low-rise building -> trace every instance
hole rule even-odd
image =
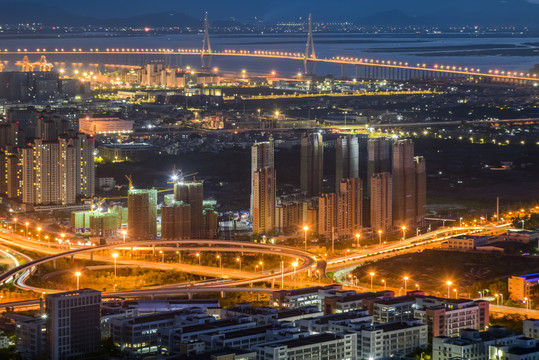
[[[539,340],[539,320],[535,319],[527,319],[523,321],[523,332],[524,336],[538,340]]]
[[[357,335],[353,333],[349,334],[323,334],[315,335],[305,338],[268,343],[253,347],[258,353],[258,359],[271,360],[328,359],[351,360],[357,360]]]
[[[134,121],[130,120],[125,120],[117,118],[94,118],[87,117],[79,119],[79,131],[87,134],[92,136],[99,135],[118,135],[132,133],[133,129]]]
[[[533,287],[539,284],[539,273],[534,273],[530,274],[522,275],[518,276],[514,275],[508,278],[508,290],[510,294],[510,299],[517,301],[522,301],[526,298],[530,298],[532,294]]]
[[[251,317],[243,316],[232,318],[219,320],[215,320],[193,325],[173,325],[159,330],[159,336],[162,355],[171,355],[179,352],[182,344],[193,340],[197,340],[204,336],[242,330],[252,328],[256,326],[256,324]]]
[[[443,336],[433,338],[433,360],[446,360],[458,358],[472,360],[508,360],[508,357],[501,356],[500,350],[518,347],[518,340],[525,336],[511,332],[502,327],[493,326],[483,333],[478,330],[466,329],[461,329],[459,337],[451,337]]]
[[[334,314],[316,317],[314,318],[297,320],[295,323],[298,328],[303,331],[307,331],[311,333],[324,333],[328,332],[333,333],[346,332],[350,324],[366,323],[371,326],[372,322],[372,316],[370,316],[366,310],[358,310],[344,313]]]
[[[324,299],[326,295],[332,292],[342,290],[342,285],[329,285],[324,287],[320,286],[307,288],[290,290],[283,290],[272,292],[270,295],[270,304],[279,308],[295,308],[309,306],[316,306],[321,310]]]
[[[124,356],[131,358],[137,358],[159,353],[159,342],[158,331],[162,329],[172,327],[177,324],[186,323],[192,324],[203,322],[211,322],[215,320],[213,317],[205,315],[201,309],[195,308],[192,308],[183,310],[158,313],[133,317],[114,318],[110,320],[110,331],[115,348],[119,350]],[[187,317],[190,315],[202,315],[202,317]]]
[[[461,329],[469,329],[484,330],[488,327],[489,321],[489,302],[485,301],[477,301],[462,299],[445,299],[425,296],[427,297],[418,298],[416,303],[419,308],[414,310],[414,317],[420,319],[425,324],[429,324],[429,336],[433,337],[440,336],[454,336],[458,334]]]
[[[488,245],[488,237],[484,236],[468,235],[456,236],[458,237],[449,238],[446,242],[442,243],[442,248],[453,250],[467,251],[476,250],[477,247]]]
[[[16,320],[16,348],[17,352],[22,359],[34,359],[46,352],[46,319],[43,317],[36,317],[18,316]]]
[[[341,313],[364,309],[368,309],[370,314],[373,314],[374,303],[380,299],[391,298],[395,295],[393,291],[383,291],[374,293],[370,292],[364,293],[358,293],[354,291],[340,291],[333,294],[325,296],[324,301],[324,311],[326,314]]]
[[[539,237],[539,231],[519,230],[521,231],[508,231],[498,236],[498,240],[500,241],[515,242],[527,244],[529,243],[533,243],[537,244]]]
[[[380,324],[375,324],[365,328],[361,328],[358,332],[358,359],[379,359],[397,356],[403,357],[419,348],[427,348],[428,344],[428,326],[417,320],[407,320],[409,321]]]
[[[413,296],[401,296],[403,297],[386,298],[375,301],[373,311],[374,323],[387,323],[408,320],[414,318],[414,310],[418,308],[416,304],[416,298]]]

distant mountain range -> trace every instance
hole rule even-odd
[[[242,2],[242,0],[226,1],[206,0],[212,11],[210,15],[213,25],[237,24],[237,20],[229,20],[238,11],[237,18],[250,19],[258,18],[270,22],[283,20],[296,19],[311,11],[316,21],[337,20],[350,20],[357,24],[374,25],[436,25],[440,26],[457,25],[524,25],[539,26],[539,0],[454,0],[447,2],[440,2],[432,0],[381,0],[374,2],[334,0],[330,1],[312,0],[302,6],[298,6],[302,1],[273,0],[269,2],[275,5],[270,9],[268,3],[260,3],[260,8],[253,8],[229,5]],[[62,0],[49,1],[50,5],[10,0],[0,0],[0,24],[35,23],[42,23],[46,25],[73,26],[87,25],[155,27],[166,26],[196,27],[201,26],[202,11],[190,10],[197,14],[201,13],[199,18],[185,13],[184,8],[167,1],[168,7],[178,8],[170,11],[165,9],[166,5],[156,6],[162,3],[156,0],[156,5],[142,1],[132,0],[139,8],[153,9],[147,15],[141,10],[130,13],[121,8],[114,10],[117,5],[115,0],[94,0],[95,8],[110,9],[102,14],[126,14],[122,16],[111,16],[106,18],[93,12],[86,12],[61,4]],[[194,3],[193,8],[202,7],[200,3]],[[341,6],[334,6],[333,1],[339,2]]]

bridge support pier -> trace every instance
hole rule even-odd
[[[191,300],[192,300],[193,296],[193,293],[192,292],[188,292],[187,296],[188,294],[188,299]]]
[[[259,292],[256,292],[256,300],[259,301]]]
[[[93,261],[93,252],[91,252],[90,255],[90,261]]]
[[[345,77],[345,65],[343,62],[341,65],[341,79],[344,79]]]
[[[54,259],[53,262],[53,268],[56,269],[57,268],[56,259]]]
[[[71,255],[70,258],[71,265],[72,264],[74,263],[74,255]]]

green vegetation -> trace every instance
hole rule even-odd
[[[408,276],[408,290],[414,289],[417,283],[422,290],[435,294],[444,295],[447,291],[446,281],[450,280],[461,296],[472,297],[478,297],[477,292],[487,289],[491,294],[504,293],[504,300],[508,299],[506,279],[508,276],[539,271],[539,258],[533,256],[525,257],[521,256],[487,253],[479,253],[444,251],[438,250],[426,250],[420,253],[407,254],[376,262],[368,263],[356,269],[353,273],[361,282],[370,284],[370,271],[376,272],[375,284],[379,284],[382,278],[386,280],[388,287],[400,288],[404,286],[403,276]]]
[[[132,268],[128,268],[118,267],[116,277],[112,269],[105,270],[83,271],[80,277],[80,287],[91,288],[106,292],[119,291],[124,291],[148,287],[174,284],[183,282],[199,280],[198,276],[193,275],[180,271],[147,269],[138,267]],[[76,278],[71,271],[59,271],[46,277],[45,285],[42,280],[34,279],[27,283],[39,283],[35,285],[45,286],[51,288],[64,290],[76,288]]]

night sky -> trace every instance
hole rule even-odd
[[[469,19],[487,17],[501,20],[505,15],[529,17],[531,13],[539,18],[539,0],[452,0],[448,1],[432,0],[285,0],[212,0],[196,1],[174,0],[94,0],[90,1],[82,0],[49,0],[45,2],[34,0],[19,1],[15,0],[0,0],[0,4],[5,3],[37,3],[48,6],[57,7],[74,14],[102,18],[114,18],[170,11],[182,12],[198,18],[205,11],[209,11],[213,18],[227,19],[233,17],[240,20],[257,18],[269,21],[285,19],[296,19],[310,12],[316,17],[323,20],[340,19],[359,19],[386,12],[397,11],[411,17],[427,17],[433,15],[441,16],[445,13],[449,16],[464,16]]]
[[[35,0],[0,0],[0,4],[5,4],[0,9],[0,21],[14,20],[19,21],[35,20],[39,22],[58,21],[55,15],[65,19],[75,16],[84,18],[83,22],[91,23],[93,19],[114,19],[168,12],[182,13],[198,20],[202,18],[204,11],[208,11],[212,20],[238,20],[252,23],[258,20],[270,23],[281,21],[304,19],[311,11],[316,21],[351,21],[358,24],[397,25],[407,24],[448,25],[524,25],[539,26],[539,0],[378,0],[209,0],[201,1],[167,0],[52,0],[45,1]]]

